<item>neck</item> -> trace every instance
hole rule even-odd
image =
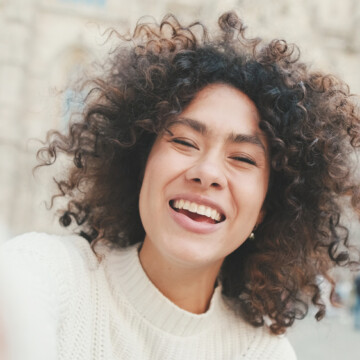
[[[157,252],[152,250],[147,241],[145,241],[140,251],[139,257],[142,266],[148,277],[161,293],[176,305],[184,310],[197,314],[205,313],[208,309],[214,291],[216,280],[221,264],[213,264],[212,266],[191,268],[179,264],[166,259]]]

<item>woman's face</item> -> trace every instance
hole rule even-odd
[[[269,175],[269,158],[266,138],[259,128],[259,114],[253,102],[241,91],[223,84],[212,84],[201,90],[190,104],[166,130],[158,136],[148,157],[141,190],[139,206],[141,219],[146,233],[146,247],[162,258],[189,267],[197,267],[207,265],[220,266],[225,257],[241,245],[248,237],[255,226],[261,222],[264,215],[262,208],[268,187]]]

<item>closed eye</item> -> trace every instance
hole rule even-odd
[[[196,148],[196,146],[189,142],[185,140],[179,138],[175,138],[171,140],[172,142],[189,147]]]
[[[257,165],[255,161],[251,159],[246,157],[241,157],[242,156],[238,157],[232,157],[233,160],[234,158],[234,160],[247,163],[251,165],[255,165],[255,166]]]

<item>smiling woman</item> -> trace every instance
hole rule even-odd
[[[266,138],[259,127],[259,115],[253,102],[241,91],[224,84],[212,84],[202,89],[182,112],[179,120],[171,123],[157,138],[149,154],[141,187],[139,204],[140,216],[146,234],[140,253],[140,260],[149,277],[162,293],[175,302],[178,296],[186,296],[186,300],[182,302],[182,308],[192,312],[201,313],[207,310],[217,276],[225,257],[237,249],[247,238],[255,227],[259,225],[263,217],[262,207],[267,191],[269,176],[269,157],[265,146]],[[184,276],[191,278],[196,287],[189,288],[187,284],[174,287],[174,283],[178,284]],[[162,276],[168,269],[177,269],[179,278]]]
[[[53,131],[48,134],[47,145],[37,153],[43,165],[52,165],[62,151],[75,161],[65,178],[57,181],[59,195],[69,200],[59,219],[65,228],[75,221],[79,235],[59,236],[31,233],[8,242],[1,253],[1,284],[8,290],[1,300],[6,310],[8,347],[13,359],[122,359],[291,360],[297,358],[286,338],[280,335],[297,320],[305,317],[310,302],[318,308],[317,319],[324,317],[325,307],[318,280],[321,276],[335,286],[328,272],[335,266],[359,265],[359,252],[348,244],[348,230],[341,222],[341,213],[345,207],[360,214],[360,189],[354,156],[360,144],[360,118],[355,98],[344,83],[335,77],[312,71],[302,62],[297,47],[276,39],[268,43],[245,37],[245,28],[235,13],[227,13],[219,18],[220,32],[211,37],[199,21],[185,28],[170,14],[160,24],[139,22],[132,37],[119,36],[120,44],[104,66],[104,76],[91,80],[85,79],[85,88],[92,84],[82,118],[71,124],[66,135]],[[25,303],[18,301],[25,298],[31,299]]]
[[[254,103],[240,91],[226,85],[216,84],[205,87],[183,111],[180,117],[187,119],[174,122],[164,133],[159,135],[153,146],[148,158],[141,189],[139,206],[141,219],[146,233],[143,249],[140,253],[141,260],[148,242],[161,249],[163,254],[170,246],[177,255],[172,255],[177,259],[181,258],[181,254],[187,253],[190,258],[187,262],[194,266],[215,266],[217,274],[224,259],[244,242],[255,226],[260,224],[262,216],[262,207],[267,191],[269,176],[269,157],[261,140],[266,143],[265,136],[259,128],[259,117]],[[211,220],[206,222],[205,205]],[[178,208],[182,199],[182,211],[172,211]],[[195,217],[191,214],[199,212],[205,213]],[[152,210],[158,215],[154,220]]]

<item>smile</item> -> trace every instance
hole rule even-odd
[[[208,206],[187,200],[183,199],[179,199],[175,200],[171,200],[170,205],[174,210],[183,214],[195,221],[216,224],[224,220],[225,216],[215,209],[209,206]]]

